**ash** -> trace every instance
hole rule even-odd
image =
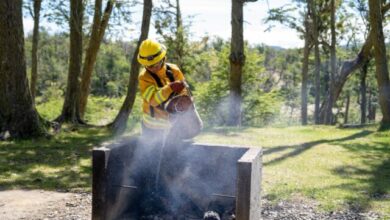
[[[379,213],[371,212],[360,212],[356,210],[348,210],[333,212],[319,212],[317,206],[307,202],[301,201],[281,201],[275,204],[272,203],[265,198],[262,202],[262,220],[273,220],[282,219],[293,220],[295,219],[304,220],[369,220],[390,219],[390,215],[380,215]],[[91,220],[91,208],[92,204],[91,193],[79,193],[65,200],[44,208],[40,209],[39,213],[33,215],[27,218],[33,220],[51,219],[62,220]],[[172,220],[176,218],[170,215],[169,215],[158,215],[154,216],[144,216],[143,220]],[[175,219],[197,220],[195,219],[202,220],[202,217],[198,216],[189,216],[183,215],[178,217]],[[220,219],[224,220],[226,219],[222,218]]]

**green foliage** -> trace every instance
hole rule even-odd
[[[154,26],[158,35],[162,37],[167,50],[167,56],[169,62],[174,63],[179,66],[185,74],[191,70],[189,67],[191,60],[192,54],[192,50],[190,46],[189,38],[190,34],[189,30],[191,21],[191,16],[183,17],[180,6],[180,1],[162,0],[157,4],[155,8],[154,19]]]
[[[56,119],[61,113],[62,107],[64,100],[60,98],[53,97],[48,100],[42,100],[42,97],[38,97],[36,100],[36,107],[38,111],[39,114],[45,119],[50,121]]]
[[[278,22],[303,34],[304,30],[302,23],[304,23],[298,19],[298,21],[296,17],[296,16],[290,14],[295,12],[299,9],[299,5],[298,7],[293,7],[290,5],[285,5],[278,8],[273,8],[269,9],[268,14],[268,15],[264,20],[265,23],[269,24],[269,27],[266,29],[269,31],[275,26],[271,23],[275,23]]]
[[[246,63],[243,70],[242,88],[243,92],[243,102],[242,113],[243,117],[242,124],[246,126],[263,126],[272,122],[275,117],[279,115],[279,111],[283,102],[283,97],[280,89],[273,80],[274,74],[267,72],[264,68],[264,55],[259,52],[256,48],[246,47]],[[227,120],[228,112],[227,99],[229,92],[228,79],[230,66],[229,59],[230,50],[229,45],[226,41],[218,50],[211,48],[209,54],[200,54],[199,60],[208,60],[211,65],[207,67],[211,69],[211,77],[209,81],[198,83],[196,86],[196,99],[199,111],[201,116],[207,124],[205,126],[218,125],[224,125]]]
[[[91,124],[98,125],[106,125],[114,120],[114,119],[122,105],[125,97],[120,97],[114,98],[104,97],[90,96],[89,99],[85,115],[85,121]],[[53,120],[60,115],[63,103],[63,100],[59,98],[53,98],[48,101],[43,102],[40,97],[37,100],[37,105],[36,107],[41,116],[47,120]],[[129,117],[127,124],[127,129],[129,132],[139,127],[139,124],[141,116],[141,107],[142,101],[141,97],[137,95],[133,108],[133,110]]]
[[[66,88],[67,76],[68,72],[69,46],[68,40],[67,36],[61,34],[51,35],[44,31],[40,33],[40,37],[38,53],[38,71],[37,92],[37,96],[41,96],[44,95],[46,100],[51,99],[49,97],[60,98],[56,96],[58,95],[64,94]],[[26,53],[27,61],[31,60],[31,53]],[[55,92],[54,90],[60,90],[59,92]],[[30,36],[27,41],[31,40]],[[49,95],[44,93],[49,92]]]
[[[246,53],[246,62],[243,71],[243,82],[242,86],[243,90],[243,114],[242,123],[246,126],[263,126],[272,122],[273,118],[279,114],[280,104],[279,88],[275,88],[270,83],[272,77],[272,74],[269,79],[263,65],[264,61],[264,55],[258,53],[257,49],[247,48]]]
[[[58,85],[57,84],[52,82],[53,83],[49,83],[51,84],[45,87],[46,89],[45,93],[42,94],[38,99],[38,100],[40,99],[39,103],[40,102],[44,102],[43,103],[50,101],[54,99],[55,100],[61,100],[64,92],[60,89],[58,89]]]
[[[279,110],[274,109],[280,109],[281,105],[281,97],[278,92],[272,91],[268,93],[258,94],[253,94],[249,95],[244,98],[243,117],[243,124],[246,126],[261,126],[268,125],[275,121],[275,120],[280,113]]]
[[[265,45],[245,45],[246,61],[243,71],[242,92],[243,103],[242,108],[242,125],[263,126],[270,124],[284,126],[299,123],[300,115],[300,109],[301,61],[302,51],[298,49],[285,49],[278,47],[269,47]],[[194,93],[197,106],[206,126],[223,125],[227,119],[227,97],[229,93],[228,81],[230,72],[229,53],[230,43],[219,38],[210,38],[206,36],[199,41],[188,42],[185,37],[184,54],[181,58],[182,70]],[[57,100],[62,99],[65,92],[68,70],[68,57],[69,40],[67,34],[49,34],[42,29],[40,39],[37,91],[37,104],[48,105],[48,108],[54,99],[60,107],[62,103]],[[129,61],[135,49],[135,42],[107,41],[101,45],[92,77],[91,88],[91,95],[116,98],[126,95],[130,65]],[[360,123],[360,109],[357,101],[359,97],[359,74],[353,74],[346,84],[334,110],[338,122],[342,123],[345,112],[345,98],[347,93],[351,94],[351,105],[349,115],[349,123]],[[329,75],[329,57],[322,55],[321,78],[321,97],[325,97],[328,89]],[[373,71],[370,67],[368,77],[368,91],[371,96],[371,105],[378,109],[376,85]],[[308,84],[309,118],[311,118],[310,106],[314,101],[314,78],[310,67]],[[345,60],[355,55],[354,49],[341,47],[337,50],[337,55],[341,60]],[[26,41],[26,53],[28,69],[31,65],[31,36],[27,36]],[[45,117],[53,119],[55,110],[42,110]],[[168,52],[168,62],[172,56],[173,50]],[[172,35],[171,44],[175,46],[174,36]],[[314,57],[309,57],[311,63]],[[115,110],[119,112],[119,106]]]
[[[92,97],[89,99],[86,111],[85,118],[89,123],[100,125],[105,125],[113,121],[122,105],[124,101],[125,96],[119,98],[99,97]],[[142,101],[140,97],[141,96],[137,96],[134,104],[132,113],[130,114],[129,119],[127,123],[127,131],[131,131],[138,126],[140,121],[141,115],[141,105]]]
[[[131,55],[133,51],[133,47],[129,47],[129,45],[123,44],[119,43],[113,44],[102,44],[98,58],[96,63],[95,70],[92,77],[92,94],[97,95],[104,95],[112,97],[116,97],[121,96],[126,94],[127,88],[127,84],[130,71],[130,63],[128,57],[131,49]]]
[[[56,98],[60,98],[65,92],[67,80],[69,52],[69,39],[67,35],[63,34],[49,35],[44,29],[40,34],[40,46],[38,52],[39,61],[38,66],[37,96],[43,96],[43,101],[47,101],[51,99],[50,97]],[[128,43],[117,41],[118,42],[102,43],[92,77],[91,88],[91,95],[117,97],[125,95],[127,90],[127,85],[130,69],[130,64],[129,60],[134,51],[134,42]],[[28,36],[26,40],[26,57],[28,69],[31,67],[31,45],[32,37]]]
[[[124,98],[124,97],[119,98],[99,97],[90,97],[88,101],[88,103],[85,115],[85,119],[88,123],[100,125],[105,125],[111,122],[112,122],[119,110],[123,102]]]
[[[185,64],[186,70],[183,70],[187,81],[189,81],[191,85],[196,83],[200,83],[208,81],[211,79],[211,70],[215,65],[216,60],[213,56],[216,54],[214,50],[208,47],[207,42],[208,37],[199,42],[193,42],[189,45],[187,49],[189,54],[183,58],[183,63]]]
[[[90,96],[87,107],[85,115],[85,120],[89,123],[96,125],[105,125],[112,121],[115,117],[119,110],[124,100],[124,97],[118,98],[100,97]],[[37,97],[37,104],[36,108],[42,117],[48,120],[53,120],[60,115],[63,103],[63,99],[59,98],[53,98],[45,102],[41,100],[41,97]],[[134,117],[139,118],[139,110],[133,111],[138,113],[133,116]],[[139,104],[135,102],[135,108],[140,108]]]
[[[227,113],[226,104],[227,106],[226,99],[229,91],[228,84],[228,77],[229,63],[228,61],[229,49],[226,44],[220,52],[216,51],[211,51],[210,56],[206,54],[200,54],[203,56],[207,56],[207,59],[210,59],[208,63],[215,63],[211,70],[211,79],[206,82],[197,84],[196,88],[197,88],[195,95],[196,99],[196,103],[200,114],[207,126],[224,124],[226,120]]]
[[[143,99],[142,99],[140,94],[138,92],[136,98],[136,99],[131,113],[127,122],[127,130],[132,131],[135,129],[140,128],[141,121],[142,115],[142,107]]]
[[[107,84],[107,92],[108,96],[113,97],[117,97],[119,94],[119,89],[116,83],[112,81],[109,81]]]

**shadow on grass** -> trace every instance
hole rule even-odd
[[[360,210],[366,210],[370,208],[370,204],[375,201],[390,201],[390,143],[384,142],[371,142],[366,144],[355,143],[349,144],[338,144],[348,150],[352,151],[357,157],[361,157],[366,168],[359,168],[346,165],[335,168],[333,172],[343,178],[353,179],[360,183],[355,185],[357,186],[346,188],[341,185],[336,187],[354,191],[353,197],[347,199],[347,202],[352,208]]]
[[[348,181],[341,184],[336,184],[321,188],[307,188],[303,194],[308,195],[312,195],[312,198],[323,197],[323,195],[318,195],[333,189],[341,189],[349,194],[341,200],[347,209],[357,212],[369,211],[372,207],[373,203],[384,202],[379,209],[384,210],[390,200],[390,138],[388,133],[381,133],[376,132],[366,140],[349,142],[351,140],[364,137],[373,133],[369,131],[362,131],[343,138],[328,140],[320,140],[292,146],[281,146],[264,150],[265,155],[292,149],[292,151],[287,153],[264,164],[266,165],[273,164],[298,155],[320,144],[326,143],[335,144],[351,152],[353,156],[358,162],[359,166],[354,166],[347,164],[339,166],[330,171],[334,174]],[[276,198],[279,194],[269,194],[270,198]],[[383,211],[385,216],[390,219],[389,212]],[[293,193],[287,191],[291,188],[286,187],[286,194]]]
[[[81,188],[84,190],[90,190],[91,182],[91,152],[93,148],[103,141],[110,137],[109,132],[102,128],[93,128],[89,129],[85,129],[75,132],[68,132],[57,136],[49,140],[44,139],[25,141],[0,142],[0,190],[12,189],[14,188],[33,189],[66,190]]]
[[[289,158],[297,156],[306,151],[317,145],[325,143],[331,143],[342,142],[364,137],[374,132],[371,131],[364,130],[349,136],[343,138],[333,139],[324,139],[305,143],[291,146],[279,146],[267,149],[264,150],[264,155],[270,154],[287,150],[288,149],[294,149],[294,150],[281,156],[264,163],[262,164],[267,165],[271,165]]]

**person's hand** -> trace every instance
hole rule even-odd
[[[183,81],[175,81],[170,83],[169,84],[169,85],[174,92],[176,93],[180,93],[185,87],[185,85]]]

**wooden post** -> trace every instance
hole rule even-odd
[[[106,208],[107,206],[106,201],[107,179],[107,164],[109,157],[110,153],[110,149],[106,148],[100,148],[98,149],[94,149],[92,153],[93,159],[93,164],[92,162],[93,170],[92,196],[93,197],[92,202],[93,200],[92,209],[92,220],[104,220],[106,217]]]
[[[261,184],[262,156],[262,152],[261,148],[251,148],[242,156],[238,162],[237,167],[237,175],[236,208],[236,220],[257,220],[261,219]]]

